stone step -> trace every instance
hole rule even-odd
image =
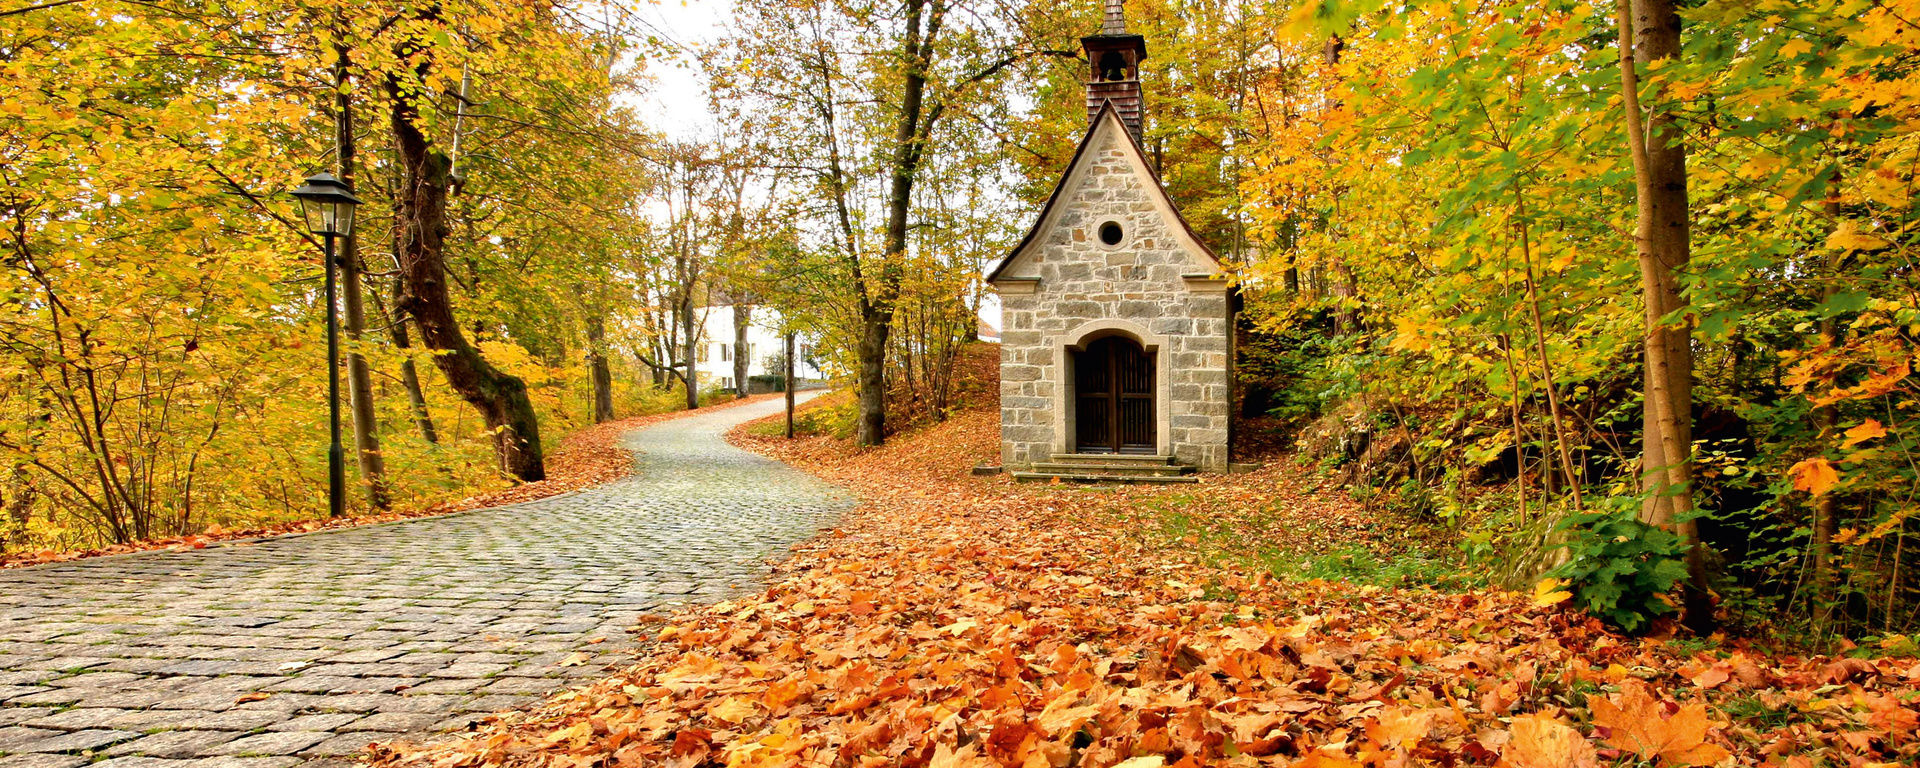
[[[1050,457],[1053,463],[1070,464],[1089,464],[1107,466],[1165,466],[1174,465],[1174,458],[1169,455],[1154,455],[1101,453],[1095,454],[1078,453],[1074,454],[1054,454]]]
[[[1081,462],[1040,462],[1032,465],[1031,472],[1065,475],[1099,475],[1104,474],[1130,476],[1172,476],[1190,474],[1194,471],[1193,467],[1182,465]]]
[[[1046,472],[1014,472],[1010,475],[1018,482],[1051,482],[1057,480],[1061,482],[1084,484],[1107,483],[1182,484],[1199,482],[1199,478],[1192,475],[1133,475],[1111,474],[1058,474]]]

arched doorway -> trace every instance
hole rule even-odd
[[[1155,353],[1145,350],[1139,342],[1127,337],[1115,335],[1096,339],[1074,353],[1075,451],[1082,453],[1154,454],[1157,450],[1155,392]]]

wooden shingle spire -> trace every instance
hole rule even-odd
[[[1103,105],[1110,102],[1136,141],[1142,140],[1144,112],[1143,94],[1138,77],[1138,65],[1147,55],[1144,38],[1126,31],[1123,0],[1104,0],[1105,15],[1099,33],[1081,38],[1091,68],[1086,88],[1086,106],[1089,125],[1098,115]]]

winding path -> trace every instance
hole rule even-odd
[[[632,648],[627,631],[637,615],[677,603],[717,600],[762,578],[767,558],[825,526],[853,503],[850,496],[795,470],[729,446],[719,436],[731,426],[779,411],[776,400],[679,418],[628,433],[622,443],[636,452],[637,473],[620,481],[538,501],[453,515],[189,551],[142,553],[0,572],[0,768],[252,768],[312,767],[398,734],[457,729],[487,713],[526,703],[619,662]]]

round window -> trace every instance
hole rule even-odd
[[[1109,221],[1100,226],[1098,232],[1099,240],[1109,246],[1116,246],[1120,244],[1124,235],[1123,227],[1117,222]]]

